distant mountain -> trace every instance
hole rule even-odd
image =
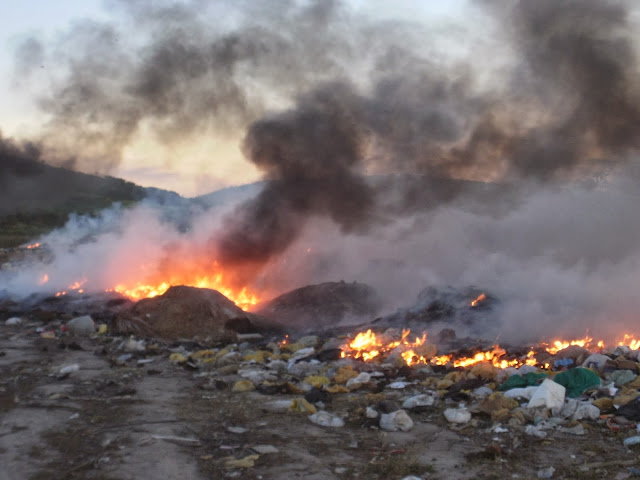
[[[190,201],[195,204],[206,208],[217,207],[240,201],[246,200],[253,197],[259,193],[263,187],[265,182],[257,182],[249,184],[228,187],[206,194],[191,198]]]

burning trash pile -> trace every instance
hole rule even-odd
[[[546,342],[514,348],[487,344],[471,338],[458,338],[452,329],[444,329],[434,334],[393,328],[383,330],[369,328],[344,335],[297,333],[279,334],[280,325],[240,309],[215,291],[175,286],[161,297],[124,305],[113,320],[100,325],[88,315],[72,319],[68,313],[47,322],[28,315],[5,319],[3,328],[16,338],[26,337],[69,346],[69,338],[82,338],[95,344],[114,372],[146,371],[150,375],[161,372],[182,372],[190,377],[194,387],[208,395],[229,395],[237,402],[245,402],[261,412],[298,418],[328,429],[343,428],[366,436],[371,431],[410,432],[419,425],[432,424],[466,435],[489,436],[496,457],[514,455],[525,437],[529,442],[563,437],[587,437],[597,431],[622,447],[640,442],[634,431],[640,417],[639,341],[627,335],[613,348],[590,337],[569,341]],[[84,368],[82,363],[63,366],[53,374],[58,378],[71,377]],[[256,462],[242,463],[245,457],[224,457],[240,471]],[[473,309],[490,296],[482,293],[467,302]],[[322,287],[332,291],[337,284],[329,284]],[[473,444],[482,451],[482,442]]]

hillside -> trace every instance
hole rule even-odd
[[[260,189],[260,183],[225,188],[193,198],[185,198],[174,192],[152,187],[143,187],[119,178],[81,173],[67,168],[56,167],[43,162],[37,148],[29,145],[20,146],[0,136],[0,248],[15,247],[31,241],[39,236],[65,224],[70,213],[89,214],[97,212],[117,202],[129,205],[145,199],[162,208],[167,219],[178,219],[187,223],[195,208],[206,209],[219,207],[230,202],[237,202],[255,195]]]
[[[37,148],[19,147],[0,137],[0,247],[9,247],[19,245],[65,223],[70,212],[91,213],[109,206],[114,202],[130,203],[138,201],[147,196],[144,188],[118,178],[80,173],[66,168],[55,167],[42,162]]]

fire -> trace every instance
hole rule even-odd
[[[404,361],[409,365],[419,362],[422,356],[416,354],[413,350],[422,345],[426,342],[426,332],[420,337],[416,337],[414,342],[409,342],[408,337],[411,330],[403,330],[401,339],[399,340],[386,343],[382,338],[378,336],[370,329],[365,332],[358,333],[355,338],[351,341],[341,355],[344,358],[348,356],[361,359],[365,361],[369,361],[384,353],[389,353],[398,348]]]
[[[419,349],[426,342],[427,334],[417,337],[413,343],[408,340],[410,330],[403,330],[401,340],[386,342],[370,329],[365,332],[358,333],[342,350],[342,358],[350,357],[367,361],[373,361],[382,360],[393,353],[398,352],[408,366],[419,364],[450,365],[455,368],[472,366],[482,363],[491,363],[494,367],[502,369],[510,367],[518,368],[526,365],[549,369],[550,363],[540,364],[536,358],[536,352],[545,351],[553,355],[563,349],[573,345],[581,346],[590,350],[601,350],[606,346],[603,340],[595,341],[589,334],[580,339],[570,340],[557,340],[550,342],[543,342],[529,349],[527,354],[518,358],[510,358],[506,350],[498,345],[494,345],[490,350],[477,352],[471,356],[461,356],[453,354],[436,355],[435,346],[431,345],[431,350]],[[624,334],[623,340],[617,342],[617,346],[627,346],[633,350],[640,350],[640,340],[629,334]]]
[[[225,278],[220,272],[214,275],[191,278],[174,275],[170,281],[148,282],[150,283],[138,282],[133,284],[121,283],[105,291],[109,292],[117,292],[135,301],[145,298],[150,298],[161,295],[167,291],[173,285],[182,285],[200,288],[207,288],[216,290],[231,300],[238,306],[244,310],[249,310],[259,302],[259,298],[245,287],[235,289],[225,284]],[[56,297],[64,296],[71,292],[84,293],[88,279],[84,278],[69,284],[66,288],[55,293]],[[38,281],[41,286],[49,282],[49,276],[46,272]]]
[[[119,284],[107,291],[114,291],[128,297],[133,300],[139,300],[145,298],[152,298],[163,294],[173,285],[182,285],[200,288],[207,288],[216,290],[231,300],[238,306],[244,310],[249,310],[259,302],[259,298],[245,287],[238,289],[234,289],[225,284],[224,276],[221,272],[211,276],[204,276],[191,279],[185,278],[178,278],[172,281],[161,281],[157,283],[148,283],[138,282],[133,285]]]
[[[430,349],[418,348],[426,344],[427,334],[423,333],[421,337],[416,337],[413,342],[409,340],[410,330],[403,330],[401,340],[386,342],[370,329],[365,332],[358,333],[343,350],[341,357],[350,357],[370,361],[397,350],[407,365],[426,364],[445,365],[450,364],[454,367],[466,367],[485,362],[492,363],[496,368],[518,367],[525,364],[536,365],[534,350],[530,350],[525,359],[506,359],[507,352],[497,344],[490,351],[479,352],[470,357],[455,357],[451,355],[444,355],[436,356],[436,348],[432,345]]]
[[[152,298],[163,294],[172,286],[167,282],[163,282],[157,285],[150,285],[139,282],[134,286],[129,286],[122,284],[117,285],[112,289],[107,290],[110,291],[114,291],[134,300],[139,300],[145,298]]]
[[[375,333],[374,334],[370,328],[367,332],[357,334],[353,341],[349,342],[349,348],[356,351],[354,355],[355,358],[361,358],[366,361],[370,360],[380,354],[379,348],[382,347],[382,343],[378,339]]]
[[[472,307],[476,307],[479,303],[483,301],[487,298],[485,293],[481,293],[478,297],[471,301],[470,306]]]
[[[42,245],[39,243],[33,243],[35,244],[30,244],[25,247],[28,249],[36,249],[40,247]]]
[[[623,340],[621,340],[618,344],[618,346],[627,346],[632,350],[636,350],[640,349],[640,340],[629,334],[624,334]]]
[[[82,279],[82,280],[74,282],[67,287],[68,290],[72,291],[76,291],[79,293],[84,293],[83,285],[87,282],[86,278]],[[67,290],[63,290],[65,291],[60,291],[56,292],[55,296],[58,297],[63,296],[68,294]]]
[[[583,347],[587,349],[600,349],[604,348],[604,341],[600,340],[595,342],[593,338],[587,335],[584,338],[566,341],[562,340],[555,340],[550,344],[546,342],[541,343],[541,346],[545,348],[548,353],[555,354],[559,351],[569,347],[570,346],[578,346]]]
[[[471,357],[454,358],[453,355],[444,355],[433,358],[432,363],[439,365],[451,364],[455,368],[472,366],[481,363],[491,363],[494,367],[503,369],[510,367],[519,367],[523,365],[537,365],[535,358],[535,352],[530,350],[525,359],[510,359],[502,358],[508,354],[503,348],[498,345],[494,345],[492,350],[479,352]]]

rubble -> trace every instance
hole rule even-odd
[[[22,318],[18,317],[11,317],[5,321],[5,325],[10,326],[16,326],[21,324],[22,322]]]
[[[405,410],[397,410],[390,413],[381,413],[380,418],[379,425],[382,430],[391,432],[400,431],[409,431],[414,427],[414,423]]]
[[[22,322],[7,326],[6,318],[0,319],[4,335],[0,349],[0,366],[9,364],[19,348],[11,345],[32,345],[34,354],[59,356],[41,365],[37,361],[16,360],[0,385],[0,405],[9,412],[23,408],[61,410],[60,425],[82,429],[85,437],[96,431],[113,433],[90,441],[112,460],[99,465],[117,465],[123,443],[119,436],[129,423],[138,421],[136,406],[163,396],[155,382],[180,382],[176,414],[159,413],[149,420],[159,429],[148,425],[127,431],[133,445],[183,449],[183,455],[192,455],[202,471],[214,471],[214,479],[233,474],[241,479],[248,468],[267,478],[279,478],[275,463],[288,462],[287,458],[305,458],[315,448],[311,442],[328,441],[336,459],[347,454],[356,459],[340,474],[343,464],[337,461],[328,471],[331,475],[364,476],[370,467],[398,455],[408,464],[404,451],[417,456],[426,473],[431,461],[441,478],[449,477],[451,466],[422,456],[418,447],[424,438],[442,438],[431,446],[444,458],[459,446],[461,452],[454,463],[475,474],[489,465],[507,479],[512,466],[522,478],[531,478],[548,469],[532,463],[509,464],[511,454],[523,458],[537,450],[554,459],[554,475],[571,465],[592,465],[622,454],[635,444],[636,422],[640,421],[640,381],[631,367],[636,350],[606,351],[599,358],[579,347],[545,356],[546,366],[500,367],[486,360],[465,366],[454,366],[455,355],[475,355],[475,350],[440,351],[442,344],[419,351],[428,356],[453,355],[449,361],[406,364],[402,331],[388,330],[383,334],[399,346],[366,362],[348,355],[350,337],[303,333],[286,337],[265,331],[240,338],[220,320],[203,335],[188,336],[179,340],[163,340],[155,335],[119,334],[112,324],[108,333],[79,336],[73,334],[67,317],[45,321],[24,317]],[[318,425],[311,439],[304,435],[304,421]],[[491,463],[465,461],[471,453],[489,458]],[[601,446],[594,459],[584,454],[594,442]],[[618,466],[600,467],[613,479]],[[564,445],[580,458],[574,462],[566,455]],[[106,421],[108,426],[98,430],[92,422]],[[122,418],[108,418],[122,407]],[[575,359],[571,365],[555,360]],[[338,350],[339,355],[320,355]]]
[[[554,467],[548,467],[538,471],[537,476],[538,478],[545,479],[552,478],[556,470]]]
[[[316,331],[324,329],[334,328],[338,325],[351,324],[373,317],[381,307],[381,301],[377,293],[372,287],[362,283],[329,282],[321,284],[307,286],[285,293],[257,307],[256,313],[275,322],[290,332],[308,330],[312,328]]]
[[[129,308],[120,312],[112,323],[112,331],[119,334],[148,336],[172,339],[197,337],[211,341],[235,341],[235,333],[254,333],[270,329],[271,324],[255,315],[251,315],[239,308],[230,300],[215,290],[183,286],[170,287],[163,295],[141,300]]]
[[[96,331],[96,327],[95,323],[92,318],[88,315],[78,317],[74,318],[68,322],[67,321],[66,327],[72,335],[80,336],[93,335]]]
[[[467,409],[463,408],[449,408],[444,411],[444,415],[446,419],[449,423],[459,424],[463,424],[468,423],[471,419],[471,413]]]
[[[343,420],[339,417],[328,412],[324,411],[318,411],[308,417],[311,422],[318,425],[325,427],[336,428],[342,427],[345,425]]]
[[[561,409],[564,403],[566,389],[561,385],[549,379],[545,379],[539,387],[534,391],[528,404],[528,408],[544,407],[548,409]]]
[[[420,409],[424,407],[430,407],[435,405],[437,393],[433,392],[428,393],[416,395],[406,399],[402,404],[402,408],[410,410],[416,409]]]
[[[250,448],[253,450],[257,453],[262,455],[267,454],[279,453],[279,449],[276,447],[272,445],[255,445]]]
[[[373,321],[372,325],[379,329],[392,328],[409,328],[413,330],[424,330],[435,322],[446,322],[450,323],[457,322],[468,325],[479,324],[486,316],[499,307],[499,302],[494,296],[475,287],[472,286],[460,289],[451,287],[441,288],[429,287],[420,292],[413,307],[400,309],[394,313],[380,318]],[[471,305],[469,299],[479,299],[475,305]],[[441,342],[446,339],[440,338]]]

